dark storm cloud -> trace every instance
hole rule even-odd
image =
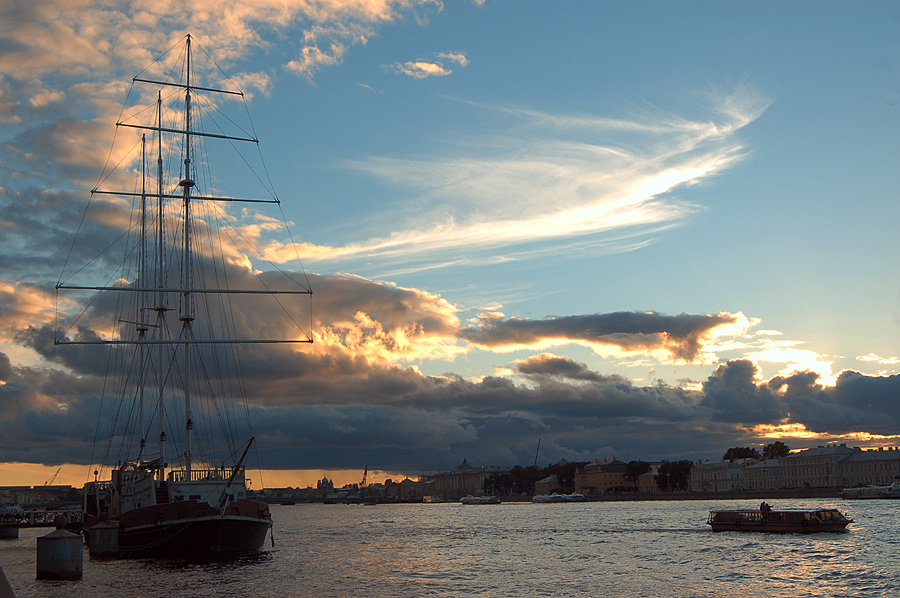
[[[80,345],[75,349],[54,344],[57,332],[54,327],[47,325],[39,327],[30,327],[16,334],[16,342],[35,351],[44,358],[53,363],[67,368],[78,375],[100,378],[107,372],[109,348],[99,345]],[[100,338],[94,331],[79,326],[68,338],[73,341],[86,342],[100,342]]]
[[[82,264],[89,264],[88,270],[101,269],[107,272],[113,271],[122,254],[100,253],[104,248],[108,248],[121,233],[121,229],[116,223],[116,219],[128,220],[119,207],[103,202],[116,215],[101,222],[88,218],[83,221],[79,244],[73,245],[73,227],[82,220],[87,192],[55,192],[32,187],[16,191],[0,184],[0,262],[3,266],[0,278],[42,285],[46,291],[52,293],[52,286],[58,281],[63,263],[67,261]]]
[[[792,419],[804,422],[809,429],[817,432],[843,434],[856,432],[861,430],[875,435],[896,435],[900,429],[900,376],[871,376],[852,371],[845,371],[838,378],[834,387],[823,387],[810,393],[784,396],[789,406]]]
[[[93,391],[96,380],[75,377],[61,370],[10,366],[7,355],[0,353],[0,426],[0,454],[4,461],[36,462],[49,464],[66,462],[72,458],[77,462],[87,462],[96,425],[97,405]]]
[[[11,362],[8,357],[5,353],[0,353],[0,382],[6,383],[10,378],[12,374]]]
[[[401,362],[415,363],[433,356],[446,361],[465,351],[456,308],[436,295],[352,276],[312,274],[307,279],[316,293],[317,305],[312,323],[302,319],[304,299],[260,312],[246,296],[234,299],[236,334],[281,337],[292,334],[299,320],[312,328],[315,345],[252,345],[242,350],[244,378],[263,468],[354,468],[362,465],[410,472],[453,467],[465,456],[473,463],[508,465],[532,463],[537,442],[542,441],[542,460],[583,460],[603,456],[650,459],[716,457],[730,446],[760,441],[751,432],[756,424],[799,423],[820,433],[897,430],[895,402],[900,377],[880,378],[845,372],[834,389],[820,386],[814,374],[806,372],[760,381],[754,363],[739,359],[719,366],[698,392],[664,385],[638,386],[618,376],[607,376],[567,357],[539,353],[513,364],[527,384],[492,375],[473,382],[455,375],[427,376]],[[56,367],[19,368],[0,359],[3,458],[51,463],[88,461],[108,359],[122,349],[56,346],[51,325],[19,329],[16,340]],[[624,347],[666,348],[690,354],[713,327],[733,321],[733,316],[674,316],[617,314],[548,319],[540,322],[482,320],[484,329],[466,328],[462,335],[476,343],[526,343],[546,338],[591,339]],[[97,299],[69,335],[72,339],[94,339],[112,320],[114,299]],[[235,287],[277,286],[276,273],[255,274],[240,270],[228,279]],[[38,286],[10,290],[37,294]]]
[[[542,443],[541,459],[548,462],[560,459],[588,460],[601,456],[654,459],[672,456],[673,451],[687,458],[707,458],[718,454],[741,433],[740,427],[723,424],[714,414],[698,405],[698,395],[680,389],[635,387],[628,384],[590,383],[575,387],[560,383],[546,384],[533,388],[522,387],[502,378],[487,378],[477,383],[458,379],[430,385],[426,380],[401,398],[371,396],[372,405],[293,406],[262,412],[256,418],[256,431],[262,442],[275,442],[280,448],[268,452],[279,467],[295,467],[299,460],[308,468],[358,467],[362,461],[380,456],[385,467],[418,473],[423,469],[453,468],[464,457],[477,464],[530,465],[539,439]]]
[[[787,415],[786,407],[777,396],[773,394],[766,385],[757,385],[754,377],[758,371],[756,365],[748,360],[734,360],[718,367],[703,385],[703,397],[702,405],[718,415],[718,419],[731,423],[752,425],[759,424],[774,424],[780,422]]]
[[[549,354],[542,354],[531,357],[516,364],[516,368],[521,374],[537,379],[548,376],[574,380],[582,380],[594,382],[625,382],[625,378],[617,375],[605,376],[590,370],[586,364],[577,362],[567,357],[561,357]]]
[[[362,465],[417,473],[456,466],[466,456],[473,464],[531,464],[538,441],[542,440],[542,462],[613,456],[626,459],[714,458],[729,446],[763,441],[752,434],[754,424],[796,422],[822,433],[897,430],[896,399],[900,377],[872,377],[848,371],[833,389],[815,386],[808,373],[766,382],[755,380],[756,366],[741,359],[720,366],[698,392],[660,385],[641,387],[622,380],[609,380],[578,365],[544,358],[522,362],[540,372],[535,386],[520,386],[508,379],[492,377],[473,382],[453,376],[429,377],[410,369],[369,364],[327,365],[328,377],[315,372],[329,356],[286,353],[267,374],[280,380],[260,385],[250,380],[251,413],[263,468],[354,468]],[[101,382],[98,377],[74,377],[64,372],[5,367],[6,384],[0,388],[0,407],[4,411],[3,449],[8,458],[41,459],[48,463],[89,459],[87,448]],[[280,399],[259,398],[276,387]],[[558,371],[574,373],[574,378],[545,374]]]
[[[735,360],[718,367],[714,373],[704,384],[702,405],[718,415],[722,421],[750,425],[760,423],[778,424],[787,421],[800,423],[813,432],[838,435],[862,431],[874,434],[895,435],[900,427],[900,399],[900,376],[872,376],[846,370],[838,378],[834,387],[821,386],[814,372],[801,372],[788,376],[778,376],[762,383],[756,380],[758,368],[749,360]]]
[[[702,339],[715,327],[736,322],[738,317],[729,314],[715,315],[697,315],[685,314],[669,316],[653,312],[616,312],[618,313],[555,317],[542,320],[506,319],[484,320],[480,326],[463,330],[461,335],[470,342],[487,347],[533,345],[545,340],[563,340],[617,346],[626,351],[665,349],[676,358],[690,361],[699,354]]]
[[[753,382],[753,365],[741,360],[721,366],[699,393],[668,387],[638,387],[625,382],[580,382],[576,387],[553,379],[530,389],[499,378],[487,378],[477,383],[453,378],[438,382],[406,373],[406,391],[390,397],[379,397],[376,385],[366,404],[334,404],[327,407],[296,406],[279,409],[277,418],[264,419],[263,429],[289,446],[293,435],[305,440],[275,457],[284,468],[306,457],[317,467],[337,467],[333,458],[340,453],[342,466],[356,467],[370,455],[383,457],[385,468],[400,468],[415,474],[422,468],[451,468],[465,457],[477,464],[530,465],[538,439],[543,439],[542,459],[549,463],[563,457],[570,460],[612,456],[629,459],[716,458],[729,446],[767,442],[752,432],[754,424],[796,422],[827,435],[854,430],[897,430],[897,421],[890,399],[900,384],[900,377],[881,378],[852,373],[842,376],[837,387],[799,396],[774,393],[765,382]],[[277,421],[278,433],[271,433],[272,423]]]

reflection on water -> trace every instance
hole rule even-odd
[[[824,533],[810,536],[710,531],[705,523],[708,509],[751,507],[750,501],[717,501],[533,504],[525,503],[479,506],[452,504],[362,506],[352,505],[305,505],[273,507],[275,547],[258,555],[226,562],[188,563],[157,561],[93,561],[86,556],[84,578],[78,582],[35,582],[34,577],[35,538],[47,530],[22,530],[20,539],[0,543],[0,562],[19,598],[59,596],[156,596],[201,598],[207,596],[373,596],[695,596],[699,597],[900,596],[900,539],[896,532],[900,514],[900,501],[872,501],[778,500],[778,507],[836,506],[855,520],[847,533]]]

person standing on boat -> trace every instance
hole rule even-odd
[[[763,521],[767,521],[770,508],[770,506],[764,501],[763,501],[760,506],[760,513],[761,511]]]

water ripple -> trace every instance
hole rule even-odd
[[[195,564],[149,561],[96,561],[86,558],[84,580],[72,583],[34,581],[34,548],[37,531],[24,529],[19,540],[0,543],[0,562],[19,598],[138,596],[142,598],[201,598],[226,595],[283,598],[295,596],[351,597],[486,596],[585,596],[708,598],[778,598],[900,595],[900,558],[896,533],[900,505],[870,500],[866,504],[808,501],[783,501],[785,506],[835,506],[847,510],[856,521],[849,533],[806,536],[774,534],[712,533],[705,524],[708,509],[723,507],[723,502],[581,503],[550,510],[530,503],[467,508],[457,504],[394,505],[363,508],[317,505],[274,507],[276,547],[255,557],[222,563]],[[734,508],[748,506],[736,500]]]

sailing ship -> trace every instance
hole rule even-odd
[[[245,202],[253,208],[279,203],[264,172],[238,178],[240,185],[255,177],[270,192],[267,197],[242,199],[217,192],[221,180],[204,158],[214,141],[231,148],[259,147],[251,126],[228,117],[226,104],[244,104],[244,96],[212,61],[197,69],[190,34],[131,81],[133,108],[123,108],[115,136],[133,143],[135,158],[113,157],[133,182],[130,189],[121,184],[127,179],[105,169],[91,195],[92,203],[113,213],[107,217],[85,218],[85,223],[115,223],[126,230],[83,266],[69,266],[78,239],[92,243],[98,228],[79,232],[56,289],[87,308],[72,313],[57,333],[57,345],[79,345],[87,353],[104,344],[109,355],[103,401],[110,426],[102,456],[85,486],[84,525],[87,539],[94,525],[117,528],[118,557],[206,558],[260,551],[273,525],[267,504],[252,499],[245,470],[254,440],[249,425],[250,408],[242,372],[242,351],[264,362],[257,344],[313,342],[300,320],[312,293],[302,271],[260,267],[263,255],[249,250],[247,227],[237,226],[241,215],[257,216],[253,209],[229,213],[230,202]],[[118,247],[123,257],[110,276],[99,268],[111,263]],[[218,75],[221,84],[198,85],[199,74]],[[251,321],[250,314],[271,314],[278,325]],[[260,337],[261,328],[283,333],[276,338]],[[244,428],[235,422],[240,412],[248,419]],[[133,214],[122,226],[124,206]],[[253,165],[242,152],[237,163]],[[209,429],[220,423],[221,436]]]

